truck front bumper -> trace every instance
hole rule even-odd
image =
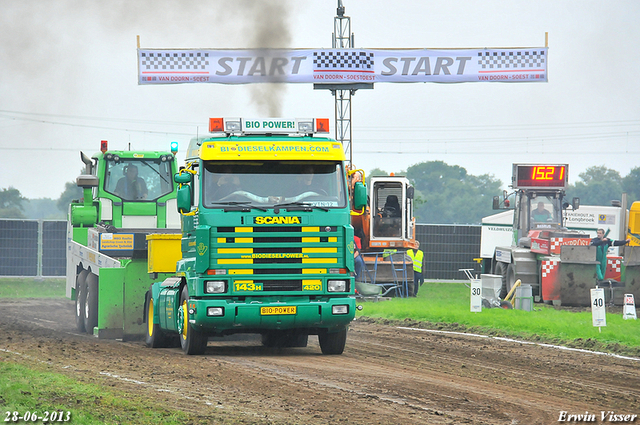
[[[209,299],[189,299],[189,320],[192,325],[210,334],[254,333],[269,330],[307,329],[312,335],[320,330],[325,330],[329,332],[341,330],[355,318],[355,299],[351,297],[339,297],[314,300],[304,299],[290,300],[283,302],[248,300]]]

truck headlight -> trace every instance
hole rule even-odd
[[[348,305],[336,305],[332,306],[332,314],[337,315],[341,315],[348,314],[349,310]]]
[[[222,307],[207,307],[207,316],[223,316],[224,314],[224,308]]]
[[[343,280],[330,280],[329,279],[327,288],[329,292],[346,292],[347,290],[347,282]]]
[[[226,292],[226,286],[224,281],[206,281],[205,284],[205,293],[210,294],[218,293],[222,293]]]

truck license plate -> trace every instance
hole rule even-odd
[[[281,307],[260,307],[260,315],[295,315],[297,311],[297,306],[283,306]]]

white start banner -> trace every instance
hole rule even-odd
[[[333,84],[378,83],[384,82],[401,83],[425,82],[444,83],[481,82],[547,82],[548,48],[521,48],[517,49],[457,49],[447,50],[425,49],[390,50],[374,49],[268,49],[234,50],[184,49],[138,49],[138,84],[218,83],[223,84],[275,83],[308,83]]]

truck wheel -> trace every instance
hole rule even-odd
[[[318,338],[320,347],[323,354],[328,355],[338,355],[343,353],[346,342],[347,332],[346,326],[344,329],[338,332],[331,333],[327,332],[322,332],[318,334]]]
[[[147,323],[147,331],[146,335],[145,340],[146,345],[151,348],[158,348],[166,346],[166,337],[164,333],[158,324],[154,324],[154,304],[152,296],[150,290],[146,296],[146,313],[145,315]]]
[[[94,329],[98,324],[98,276],[91,273],[86,277],[86,296],[84,312],[84,325],[87,333],[92,334]]]
[[[184,353],[190,355],[199,355],[204,353],[207,345],[208,337],[203,332],[196,330],[190,325],[188,317],[188,303],[189,297],[186,285],[181,291],[180,304],[177,317],[178,323],[178,329],[180,336],[180,344]]]
[[[89,273],[87,270],[82,270],[77,276],[76,280],[75,303],[75,316],[76,328],[78,332],[83,333],[85,332],[84,315],[86,295],[86,278]]]
[[[494,274],[502,276],[502,288],[500,292],[500,298],[502,298],[506,297],[508,291],[507,291],[506,287],[507,283],[506,284],[507,272],[507,266],[506,264],[501,262],[497,262],[495,266],[495,270]]]

